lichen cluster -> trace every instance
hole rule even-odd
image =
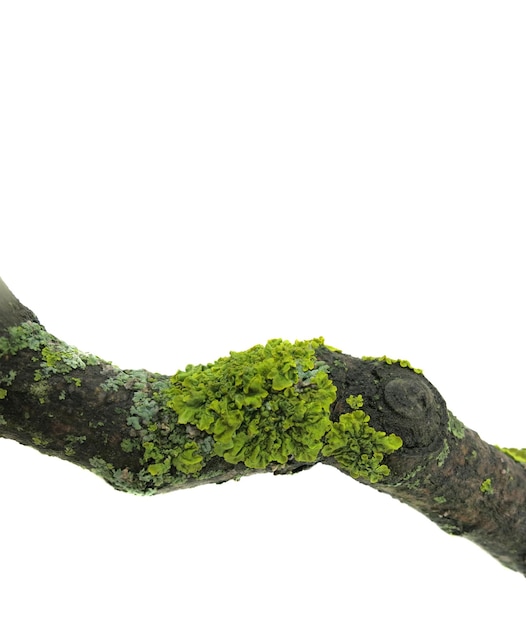
[[[34,378],[35,382],[48,379],[54,374],[68,375],[72,370],[84,370],[86,366],[100,363],[100,359],[88,353],[84,353],[60,340],[49,333],[40,325],[34,322],[26,322],[18,326],[9,328],[6,335],[0,338],[0,358],[9,355],[16,355],[20,350],[29,349],[40,355],[33,359],[39,366],[35,371]],[[81,378],[68,376],[66,380],[77,387],[81,386]],[[10,372],[10,380],[6,380],[8,385],[16,378],[16,372]]]
[[[35,353],[31,360],[34,364],[33,382],[29,388],[29,394],[42,405],[47,404],[53,394],[57,394],[54,399],[64,400],[66,396],[65,388],[80,387],[82,383],[80,377],[70,375],[85,370],[88,365],[92,365],[101,362],[98,358],[82,352],[51,335],[39,323],[28,321],[18,326],[10,327],[0,339],[0,359],[9,358],[16,355],[23,350],[30,350]],[[11,388],[17,377],[18,373],[15,369],[11,369],[6,373],[0,376],[0,401],[8,398]],[[44,448],[50,443],[49,438],[44,436],[40,433],[33,433],[32,438],[33,444],[38,447]],[[48,380],[55,375],[59,375],[64,383],[58,392]],[[74,448],[70,443],[65,451],[66,455],[70,456],[74,455]],[[0,411],[0,426],[8,423]]]
[[[394,434],[387,435],[381,431],[377,431],[368,424],[370,417],[360,408],[364,405],[362,395],[351,396],[346,399],[352,411],[341,415],[338,422],[333,424],[325,438],[326,443],[322,450],[323,455],[334,457],[343,468],[347,470],[353,478],[365,478],[372,483],[376,483],[391,472],[383,462],[384,456],[390,454],[402,446],[402,439]]]
[[[330,406],[336,397],[336,389],[328,376],[328,365],[316,359],[316,349],[324,343],[322,339],[293,343],[276,339],[243,352],[234,352],[210,365],[189,366],[173,376],[167,405],[177,412],[180,423],[192,425],[213,437],[213,454],[223,457],[228,462],[234,464],[241,462],[251,469],[266,468],[270,463],[284,464],[291,458],[301,462],[315,462],[323,446],[322,438],[330,427]]]
[[[131,405],[123,415],[129,428],[129,436],[122,439],[120,446],[123,452],[130,454],[130,459],[139,454],[141,469],[135,474],[128,470],[123,475],[113,467],[108,468],[98,459],[91,463],[97,473],[101,474],[108,481],[108,474],[114,481],[118,479],[120,489],[125,484],[128,491],[136,489],[139,484],[141,493],[153,493],[162,488],[185,482],[188,475],[194,475],[202,469],[203,460],[198,443],[189,439],[184,427],[178,424],[176,414],[164,404],[165,391],[170,385],[168,377],[142,370],[112,370],[111,364],[106,364],[102,370],[113,371],[114,375],[108,377],[101,386],[102,390],[109,393],[116,392],[123,388],[131,393]]]
[[[330,458],[342,469],[354,477],[376,482],[390,473],[382,459],[403,445],[399,437],[377,431],[369,425],[370,418],[362,409],[362,396],[350,396],[347,401],[352,410],[336,418],[331,413],[337,390],[330,377],[328,364],[321,359],[319,349],[325,346],[322,338],[293,342],[276,339],[242,352],[233,352],[209,365],[191,365],[170,378],[140,370],[120,370],[112,364],[80,351],[57,339],[37,323],[28,322],[10,329],[0,340],[0,358],[15,355],[24,348],[33,351],[34,373],[28,392],[42,405],[50,404],[52,399],[62,401],[82,385],[81,372],[91,365],[97,365],[97,375],[105,377],[97,388],[105,394],[119,393],[120,403],[125,396],[119,390],[125,390],[130,398],[128,407],[117,405],[114,410],[124,421],[123,437],[120,441],[120,456],[129,454],[131,463],[117,466],[102,453],[89,459],[92,470],[120,490],[142,493],[152,493],[184,484],[188,479],[209,480],[224,471],[212,461],[218,457],[232,465],[240,464],[249,470],[273,469],[291,462],[311,463]],[[80,446],[86,445],[86,436],[65,438],[63,453],[70,458],[76,456]],[[16,377],[16,371],[10,370],[0,377],[0,409]],[[33,432],[34,446],[45,448],[49,445],[49,438],[38,432]],[[88,422],[89,429],[104,430],[104,421]],[[140,469],[130,470],[138,456]],[[0,410],[0,425],[6,422]]]
[[[389,468],[382,462],[385,456],[400,448],[402,440],[395,435],[377,431],[368,424],[370,417],[362,410],[363,400],[361,396],[349,396],[348,402],[353,411],[340,416],[336,423],[330,420],[330,407],[336,397],[336,389],[329,377],[327,364],[316,357],[316,350],[323,345],[323,338],[293,343],[277,339],[269,341],[265,346],[259,345],[245,352],[236,352],[207,366],[191,366],[173,376],[167,405],[176,412],[180,423],[192,425],[199,431],[212,437],[213,444],[212,453],[233,464],[242,463],[250,468],[261,469],[273,464],[283,465],[291,460],[312,464],[323,457],[331,457],[352,476],[376,482],[389,474]]]

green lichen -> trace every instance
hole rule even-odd
[[[434,501],[439,504],[444,504],[448,501],[447,500],[444,496],[437,496],[433,498]]]
[[[35,446],[44,447],[45,447],[51,442],[44,435],[40,434],[34,434],[36,435],[32,436],[32,441]]]
[[[526,449],[507,448],[496,446],[495,447],[519,463],[526,464]]]
[[[134,444],[131,439],[127,438],[126,438],[121,441],[121,449],[125,452],[129,453],[133,452],[136,448]]]
[[[172,467],[186,475],[199,473],[203,466],[203,457],[200,453],[199,445],[194,441],[187,442],[179,446],[173,446],[168,450],[160,448],[152,441],[147,441],[143,443],[144,450],[143,461],[148,462],[146,469],[149,474],[153,476],[161,476],[170,473]]]
[[[65,450],[65,454],[69,456],[74,456],[76,453],[76,447],[82,444],[86,441],[86,436],[82,436],[68,435],[65,439],[66,443]]]
[[[415,489],[419,487],[421,482],[419,476],[422,472],[424,470],[424,466],[417,466],[412,470],[404,475],[397,481],[391,484],[394,486],[399,486],[403,485],[409,489]]]
[[[50,391],[50,387],[48,381],[41,380],[32,384],[31,383],[29,390],[32,395],[36,397],[41,404],[45,404],[48,400],[49,396],[48,395]]]
[[[42,326],[33,322],[26,322],[18,326],[8,328],[6,332],[0,339],[0,359],[6,355],[16,355],[20,350],[28,348],[35,351],[40,351],[45,342],[42,336],[45,332]]]
[[[172,385],[167,378],[144,370],[130,370],[116,371],[115,375],[111,376],[99,387],[110,394],[124,388],[132,393],[132,401],[130,409],[124,416],[130,428],[130,436],[123,439],[120,445],[123,451],[129,453],[136,451],[141,452],[141,469],[135,478],[147,488],[160,489],[184,481],[188,475],[195,475],[203,468],[207,447],[202,436],[196,438],[195,433],[187,433],[187,427],[178,423],[177,415],[166,403],[166,389]],[[107,365],[106,370],[111,373],[112,369]],[[126,479],[132,480],[129,474]]]
[[[348,402],[352,411],[341,416],[336,423],[331,422],[330,408],[336,397],[336,388],[329,377],[327,364],[317,356],[317,349],[325,347],[322,338],[292,343],[277,339],[243,352],[235,352],[209,365],[189,366],[169,379],[140,370],[121,371],[94,356],[85,354],[53,337],[38,324],[28,322],[10,329],[0,340],[0,356],[17,354],[21,350],[33,350],[35,367],[30,393],[42,404],[47,403],[53,390],[52,376],[60,375],[69,386],[81,387],[82,381],[75,373],[91,365],[99,365],[108,376],[99,389],[110,394],[124,389],[130,392],[131,405],[128,411],[117,405],[115,411],[117,416],[122,415],[130,429],[120,444],[123,453],[140,452],[141,469],[134,473],[126,468],[119,468],[99,457],[91,458],[93,470],[119,489],[144,493],[154,492],[187,481],[189,477],[211,478],[225,470],[209,462],[217,456],[232,464],[241,464],[250,469],[274,468],[292,462],[313,463],[329,455],[354,476],[366,477],[374,483],[390,472],[381,460],[402,445],[398,437],[376,431],[368,425],[369,418],[361,409],[361,396],[349,397]],[[64,454],[74,457],[81,442],[65,441]],[[68,392],[60,387],[56,392],[60,400],[65,400]],[[0,388],[8,392],[8,384],[0,379]],[[37,436],[39,446],[46,444]],[[408,362],[400,362],[402,367],[408,367]]]
[[[173,376],[165,403],[177,413],[179,423],[193,426],[196,432],[207,434],[211,447],[211,456],[219,456],[233,464],[242,463],[250,469],[263,469],[273,464],[282,465],[293,460],[312,464],[323,457],[332,457],[352,476],[376,482],[389,474],[389,468],[382,462],[385,456],[400,448],[402,440],[395,435],[377,431],[368,424],[370,417],[359,408],[364,404],[361,396],[350,396],[347,400],[352,412],[341,415],[337,423],[330,420],[330,407],[336,397],[336,389],[329,377],[327,364],[316,357],[316,350],[323,345],[323,338],[292,343],[278,339],[269,341],[265,346],[259,345],[245,352],[235,352],[207,366],[190,366]],[[162,474],[168,469],[166,458],[156,459],[149,471]],[[191,459],[198,467],[205,441],[201,440],[200,449],[194,449]]]
[[[448,443],[447,439],[444,439],[444,441],[442,449],[438,455],[437,458],[437,465],[441,468],[444,464],[449,455],[450,451],[449,443]]]
[[[400,366],[411,370],[418,374],[422,374],[424,370],[412,367],[409,361],[405,360],[397,359],[393,359],[384,355],[379,357],[366,356],[362,357],[362,361],[375,361],[384,362],[389,365],[393,364],[397,364]]]
[[[35,382],[47,379],[56,374],[67,374],[75,370],[84,370],[86,366],[100,364],[101,360],[94,356],[83,352],[58,339],[46,331],[40,324],[33,322],[24,322],[23,324],[7,329],[6,334],[0,338],[0,358],[9,355],[15,355],[22,350],[28,349],[37,353],[33,359],[38,366],[34,373]],[[67,382],[72,382],[79,387],[81,383],[80,377],[65,377]]]
[[[465,432],[465,426],[456,418],[452,412],[448,410],[448,430],[458,439],[464,438]]]
[[[347,402],[353,411],[340,415],[338,423],[333,423],[330,430],[325,437],[326,442],[322,451],[323,455],[334,457],[342,467],[354,478],[365,478],[372,483],[378,482],[390,473],[388,466],[382,463],[384,456],[390,454],[402,446],[402,439],[394,434],[387,435],[384,431],[377,431],[368,424],[370,417],[361,408],[363,404],[362,395],[347,397]]]
[[[327,364],[316,359],[316,349],[324,344],[321,339],[292,343],[278,339],[269,341],[265,346],[259,345],[244,352],[234,352],[207,366],[190,366],[172,376],[167,403],[178,415],[178,423],[191,425],[213,437],[212,454],[222,457],[231,464],[243,463],[253,469],[264,468],[272,463],[283,464],[292,459],[302,462],[315,462],[323,446],[322,437],[330,429],[329,408],[336,397],[336,388],[329,379]]]
[[[481,483],[480,487],[480,491],[485,494],[493,494],[493,491],[492,482],[491,478],[487,478]]]
[[[16,371],[12,370],[0,377],[0,383],[6,387],[0,387],[0,400],[5,399],[9,393],[7,388],[11,386],[16,377]]]
[[[93,472],[115,487],[116,489],[130,493],[135,493],[141,495],[150,495],[156,493],[157,489],[148,487],[144,487],[137,485],[135,475],[126,468],[116,468],[113,464],[106,461],[101,456],[97,456],[89,459],[90,464]]]

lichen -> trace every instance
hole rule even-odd
[[[8,328],[5,335],[0,338],[0,358],[9,355],[15,355],[22,350],[29,349],[40,354],[33,359],[39,366],[34,375],[35,382],[49,378],[54,374],[61,374],[65,375],[75,370],[84,370],[86,366],[100,364],[101,360],[90,354],[84,353],[49,334],[40,324],[33,322],[25,322],[18,326]],[[65,376],[66,382],[72,382],[79,387],[82,381],[77,377]]]
[[[0,400],[5,399],[9,393],[7,388],[11,386],[16,377],[16,371],[12,370],[0,377],[0,383],[6,387],[0,387]]]
[[[50,387],[48,381],[40,380],[31,384],[29,390],[31,394],[36,397],[41,404],[45,404],[48,400],[48,395],[50,391]]]
[[[129,409],[117,404],[114,412],[129,426],[120,443],[121,452],[139,454],[140,469],[119,468],[100,456],[90,459],[93,470],[118,489],[139,493],[152,493],[184,483],[190,478],[209,479],[222,474],[225,467],[211,462],[216,456],[237,467],[236,474],[241,475],[255,469],[275,469],[290,462],[311,463],[330,457],[353,476],[376,482],[390,473],[382,459],[402,445],[399,437],[374,430],[368,423],[370,418],[362,409],[362,396],[349,396],[348,403],[351,411],[331,422],[331,406],[336,398],[336,388],[329,376],[329,366],[322,358],[321,348],[335,349],[325,345],[322,338],[293,343],[277,339],[243,352],[235,352],[208,365],[189,366],[169,379],[143,370],[119,370],[111,364],[67,345],[50,334],[38,323],[28,322],[9,329],[0,340],[0,358],[26,349],[35,352],[32,360],[35,364],[30,392],[42,405],[48,403],[55,387],[51,378],[59,375],[68,386],[59,385],[55,396],[66,401],[68,391],[83,384],[77,373],[91,365],[98,365],[106,380],[97,389],[108,394],[126,390],[131,400]],[[66,456],[75,456],[82,441],[70,438],[65,441],[63,451]],[[11,381],[4,377],[0,382],[0,400],[6,398]],[[36,433],[35,445],[44,446],[48,443]],[[102,422],[89,421],[90,429],[102,426]],[[399,361],[401,367],[411,367],[407,361]]]
[[[487,478],[481,483],[480,487],[480,491],[484,494],[492,494],[493,492],[492,482],[491,478]]]
[[[496,446],[495,447],[519,463],[526,464],[526,449],[508,448]]]
[[[373,483],[378,482],[390,473],[388,466],[382,463],[384,456],[390,454],[402,446],[402,439],[394,434],[387,435],[384,431],[377,431],[368,424],[370,417],[360,408],[364,405],[362,395],[354,396],[347,397],[347,402],[353,412],[341,414],[338,422],[332,424],[331,428],[324,438],[326,442],[322,451],[323,455],[333,457],[353,478],[364,478]]]
[[[231,464],[243,463],[247,468],[262,469],[274,465],[281,466],[292,460],[311,464],[325,457],[332,457],[351,476],[377,482],[389,474],[389,468],[382,462],[385,456],[400,448],[403,442],[397,435],[374,430],[368,423],[371,417],[362,410],[363,400],[362,396],[349,396],[347,401],[352,411],[339,416],[337,423],[330,420],[330,408],[336,397],[336,389],[329,377],[327,364],[317,359],[316,350],[324,345],[322,337],[308,341],[292,343],[278,339],[271,340],[265,346],[259,345],[245,352],[235,352],[207,366],[189,366],[172,377],[165,403],[177,413],[179,423],[191,426],[196,432],[208,435],[211,442],[211,456],[219,456]],[[169,467],[167,460],[158,458],[149,473],[163,474]],[[194,449],[192,459],[197,467],[205,440],[201,440],[199,449]]]
[[[271,340],[265,346],[259,345],[244,352],[234,352],[207,366],[189,366],[172,377],[166,404],[177,413],[179,423],[193,425],[200,431],[212,436],[214,443],[212,453],[233,464],[242,463],[253,469],[265,468],[272,463],[282,465],[293,459],[302,462],[315,462],[323,446],[322,436],[331,428],[330,406],[336,397],[336,389],[328,376],[328,365],[316,359],[316,349],[323,345],[323,338],[292,343],[278,339]]]
[[[450,448],[447,439],[444,439],[443,447],[437,457],[437,464],[440,468],[441,467],[443,466],[450,453]]]
[[[130,493],[135,493],[141,495],[150,495],[156,493],[157,489],[153,488],[143,487],[137,485],[135,475],[126,468],[116,468],[113,464],[106,461],[101,456],[96,456],[89,459],[90,464],[93,472],[115,487],[116,489]]]
[[[379,357],[366,356],[362,357],[362,361],[376,361],[383,362],[390,365],[393,364],[397,364],[401,367],[409,369],[413,371],[418,374],[423,374],[423,371],[424,370],[412,367],[409,361],[405,360],[397,359],[393,359],[384,355]]]
[[[35,446],[41,447],[45,447],[51,442],[44,435],[40,434],[34,434],[36,435],[32,436],[32,441]]]
[[[464,438],[465,432],[465,427],[459,419],[448,409],[448,430],[458,439]]]

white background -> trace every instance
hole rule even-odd
[[[526,10],[522,2],[337,2],[251,1],[93,2],[1,2],[0,15],[0,273],[13,291],[60,338],[123,366],[172,373],[188,363],[206,362],[278,336],[292,340],[324,336],[328,343],[354,355],[382,355],[410,359],[439,388],[454,413],[490,443],[526,447],[524,398],[524,231],[526,144]],[[263,476],[151,498],[120,495],[90,473],[9,441],[0,441],[0,612],[4,624],[284,624],[353,623],[358,619],[420,625],[432,618],[475,624],[514,620],[524,609],[524,577],[507,570],[467,540],[447,536],[418,513],[325,467],[290,477]]]

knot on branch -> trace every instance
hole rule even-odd
[[[435,440],[440,429],[440,412],[435,401],[434,393],[423,377],[412,377],[396,378],[389,381],[384,388],[384,397],[387,404],[395,413],[403,419],[397,420],[396,432],[403,438],[405,448],[420,448],[430,446]]]

